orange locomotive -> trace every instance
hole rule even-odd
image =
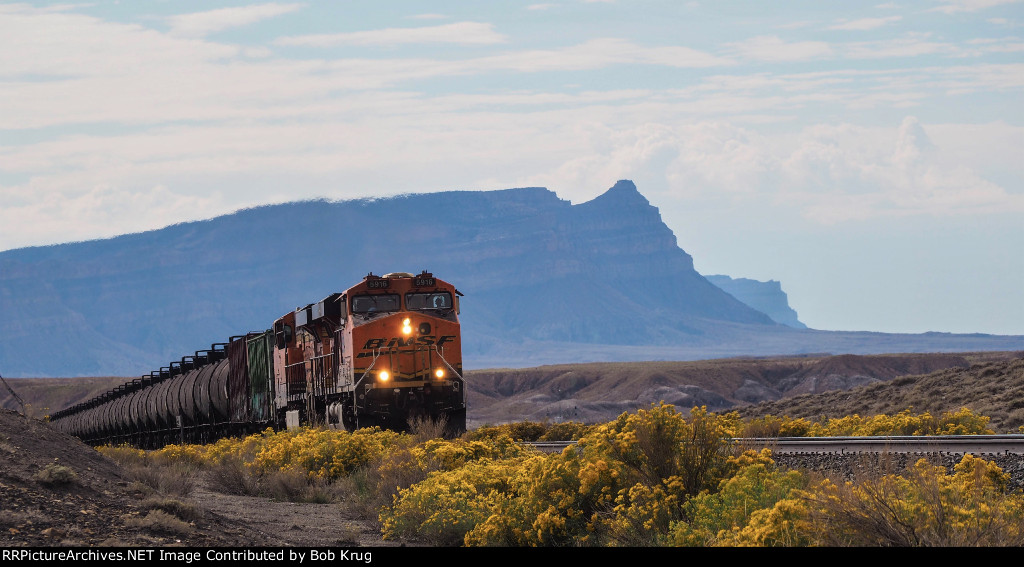
[[[369,274],[359,284],[278,318],[271,329],[232,337],[225,343],[217,343],[92,399],[52,414],[49,419],[57,428],[93,444],[129,444],[151,448],[177,442],[203,443],[225,436],[251,433],[271,426],[279,429],[307,424],[349,429],[374,426],[397,430],[406,429],[412,419],[444,420],[448,436],[466,431],[466,393],[462,370],[458,293],[454,286],[424,271],[417,276],[407,273]]]
[[[426,271],[419,274],[391,273],[381,276],[367,275],[361,283],[282,317],[274,322],[275,347],[273,356],[275,405],[292,423],[322,420],[328,424],[349,429],[373,426],[399,430],[405,429],[412,418],[444,419],[451,433],[461,433],[466,428],[466,391],[462,373],[461,340],[458,312],[459,291]]]

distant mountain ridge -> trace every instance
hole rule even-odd
[[[351,286],[368,273],[427,270],[454,284],[466,295],[461,307],[467,367],[516,366],[595,360],[688,359],[754,354],[822,352],[900,352],[1022,349],[1024,337],[1009,337],[820,332],[783,326],[709,282],[694,270],[692,258],[678,246],[674,235],[632,182],[623,180],[590,202],[573,205],[547,189],[535,187],[494,191],[457,191],[336,202],[307,201],[245,209],[229,215],[108,239],[0,252],[0,370],[6,376],[138,375],[246,331],[263,330],[285,312]]]
[[[768,315],[773,321],[793,328],[806,329],[806,325],[799,321],[797,312],[788,304],[788,297],[781,287],[781,282],[770,280],[766,282],[745,278],[734,278],[724,275],[706,275],[705,278],[712,283],[749,306]]]

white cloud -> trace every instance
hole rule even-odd
[[[268,3],[220,9],[172,16],[166,18],[173,34],[188,37],[202,37],[227,29],[248,25],[298,10],[305,5],[294,3],[288,4]]]
[[[1023,0],[938,0],[942,5],[931,10],[941,12],[948,14],[954,14],[964,12],[973,12],[990,8],[996,6],[1021,2]]]
[[[882,215],[947,215],[958,209],[969,214],[1020,207],[1020,196],[1003,189],[1019,178],[1020,130],[1005,127],[998,136],[961,125],[944,125],[931,150],[925,141],[937,126],[907,122],[903,130],[822,124],[787,136],[766,134],[776,122],[782,132],[798,130],[807,109],[843,114],[866,108],[894,109],[973,92],[1014,94],[1024,88],[1024,64],[993,64],[839,68],[783,75],[769,65],[759,65],[755,74],[725,74],[735,60],[679,45],[650,46],[619,38],[596,38],[565,46],[481,55],[469,50],[462,58],[284,59],[258,47],[242,48],[69,13],[0,7],[6,13],[0,38],[0,75],[6,78],[0,93],[0,131],[52,127],[29,134],[40,141],[0,144],[0,192],[11,211],[69,219],[68,215],[111,206],[109,200],[138,189],[176,215],[200,204],[210,214],[222,207],[323,194],[333,197],[360,196],[345,191],[404,190],[477,186],[506,187],[517,183],[548,184],[571,197],[588,196],[614,179],[633,177],[660,194],[770,208],[784,201],[814,220],[831,222]],[[719,67],[714,74],[696,73],[671,88],[562,89],[524,79],[522,89],[419,92],[392,90],[423,78],[554,71],[584,71],[639,64],[675,69]],[[841,55],[869,58],[921,50],[963,56],[966,48],[931,42],[927,36],[909,36],[896,40],[833,45],[763,37],[733,45],[733,53],[763,60],[794,61]],[[1012,38],[969,43],[971,50],[1015,49]],[[970,139],[976,155],[966,160],[961,139]],[[82,124],[75,136],[59,128]],[[221,186],[228,187],[218,201],[210,196]],[[982,172],[1000,171],[1000,180],[988,179]],[[96,212],[114,232],[115,220]],[[303,187],[307,194],[290,194],[291,187]]]
[[[816,21],[805,20],[801,20],[778,25],[774,27],[780,29],[784,29],[791,30],[805,28],[816,25]]]
[[[827,29],[834,30],[841,30],[862,31],[873,30],[898,21],[902,20],[902,16],[889,16],[891,17],[871,18],[865,18],[849,21],[844,21],[828,27]]]
[[[438,43],[472,44],[479,45],[503,43],[507,42],[507,37],[494,31],[494,24],[477,22],[459,22],[436,26],[413,28],[393,28],[333,34],[321,34],[283,37],[274,41],[275,45],[321,47],[329,47],[341,45],[398,45],[405,44]]]
[[[643,183],[645,194],[653,198],[713,209],[726,206],[738,217],[796,209],[808,222],[825,225],[891,217],[958,217],[1024,211],[1024,194],[1011,192],[984,177],[945,148],[934,145],[917,119],[909,116],[896,128],[865,128],[847,124],[822,124],[808,127],[793,138],[768,137],[723,121],[673,126],[653,122],[627,129],[591,128],[585,134],[591,138],[592,153],[562,163],[556,171],[529,179],[561,187],[600,187],[603,179],[631,178]],[[975,144],[986,145],[978,129],[971,129]],[[961,126],[947,125],[944,130],[958,129],[962,137],[969,131]]]
[[[855,42],[842,45],[844,54],[847,58],[864,59],[871,59],[905,57],[913,57],[942,54],[949,55],[960,55],[963,51],[953,44],[929,41],[926,36],[911,35],[907,37],[868,42]]]
[[[881,217],[902,217],[924,215],[944,217],[1024,211],[1024,195],[1012,193],[982,177],[975,171],[933,144],[916,117],[906,117],[894,134],[849,126],[837,136],[822,138],[819,131],[806,130],[796,149],[783,161],[790,202],[802,203],[801,208],[808,219],[827,224]]]
[[[36,76],[80,77],[93,76],[124,77],[154,69],[160,72],[169,72],[235,56],[240,52],[237,47],[206,42],[201,40],[176,38],[133,24],[110,23],[85,15],[24,9],[18,10],[8,6],[8,12],[0,21],[0,52],[5,54],[0,60],[0,77],[15,79],[23,75]],[[41,82],[39,86],[45,89],[47,83]]]
[[[594,69],[614,64],[638,64],[659,65],[682,68],[696,68],[720,66],[733,64],[731,60],[681,46],[644,47],[623,39],[603,38],[590,40],[578,45],[563,48],[512,52],[468,61],[466,65],[483,70],[490,68],[515,70],[526,72],[537,71]]]
[[[757,36],[744,41],[727,44],[734,53],[741,57],[754,60],[775,62],[808,60],[829,57],[833,55],[833,51],[827,42],[809,41],[787,42],[776,36]]]

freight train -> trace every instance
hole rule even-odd
[[[466,394],[462,363],[458,289],[425,271],[417,275],[401,272],[376,276],[371,273],[353,287],[288,313],[276,320],[270,329],[232,337],[225,343],[217,343],[90,400],[51,414],[52,425],[91,444],[129,444],[148,449],[179,442],[204,443],[226,436],[246,434],[270,427],[281,429],[313,424],[350,430],[373,426],[404,431],[413,419],[430,419],[446,424],[446,435],[458,435],[466,429]]]

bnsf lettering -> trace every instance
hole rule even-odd
[[[416,345],[423,345],[427,346],[435,344],[441,346],[456,339],[455,335],[447,335],[437,338],[432,335],[427,335],[416,338],[412,337],[407,339],[397,338],[392,338],[389,340],[385,338],[376,338],[367,340],[362,350],[366,350],[384,348],[404,347]]]

